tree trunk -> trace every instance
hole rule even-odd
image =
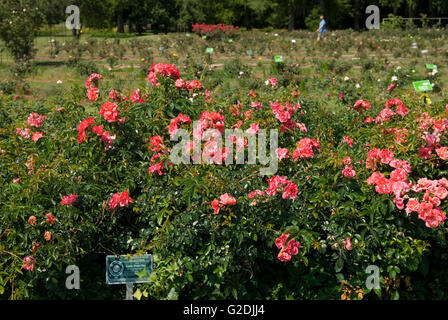
[[[295,23],[295,15],[296,11],[295,0],[289,0],[288,7],[289,20],[288,23],[288,32],[290,32],[294,31]]]
[[[354,11],[355,11],[354,16],[354,29],[357,31],[361,30],[360,29],[360,0],[355,0]]]
[[[117,29],[118,33],[124,33],[124,25],[122,12],[118,12],[117,15]]]
[[[397,15],[399,8],[397,5],[394,5],[393,10],[393,14],[396,15]]]
[[[245,0],[244,5],[244,23],[247,30],[250,30],[249,12],[248,11],[247,0]]]
[[[324,17],[326,20],[328,17],[327,9],[326,0],[320,0],[320,5],[322,13],[321,13]]]
[[[408,17],[410,18],[414,18],[414,5],[413,1],[406,1],[408,12]]]
[[[248,31],[249,29],[249,15],[247,13],[247,1],[248,0],[244,1],[244,26],[245,26]]]

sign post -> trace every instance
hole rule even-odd
[[[148,282],[148,278],[153,269],[152,264],[152,255],[150,254],[139,255],[132,256],[128,255],[112,256],[106,256],[106,283],[110,285],[115,284],[126,284],[126,300],[133,300],[133,291],[134,283],[143,283]]]
[[[133,283],[126,283],[126,299],[124,300],[133,300],[133,287],[134,287]]]

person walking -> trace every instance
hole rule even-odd
[[[321,38],[324,38],[326,29],[326,21],[324,20],[324,16],[320,16],[321,22],[320,20],[319,27],[316,31],[316,32],[318,32],[317,42],[318,40],[319,42]]]

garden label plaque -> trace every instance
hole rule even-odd
[[[426,64],[426,68],[432,70],[437,70],[437,65],[431,64]]]
[[[202,39],[205,39],[208,38],[204,35],[203,37],[202,35]]]
[[[283,62],[283,57],[281,56],[275,56],[274,59],[275,62],[278,63]]]
[[[206,53],[213,53],[213,48],[206,48]]]
[[[248,50],[247,49],[246,54],[250,56],[253,55],[253,51],[252,50]]]
[[[228,42],[231,43],[234,41],[231,39],[229,39]]]
[[[119,284],[142,283],[148,282],[148,277],[152,272],[152,254],[146,254],[144,255],[128,256],[124,255],[118,256],[106,256],[106,284]],[[142,278],[138,276],[145,272],[147,277]]]
[[[432,88],[431,84],[429,80],[422,80],[424,81],[419,81],[413,82],[413,85],[415,89],[417,92],[426,91],[431,91],[432,89]]]

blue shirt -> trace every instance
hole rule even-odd
[[[324,19],[322,20],[321,21],[319,25],[319,27],[322,27],[320,31],[321,32],[325,32],[326,30],[326,23]]]

